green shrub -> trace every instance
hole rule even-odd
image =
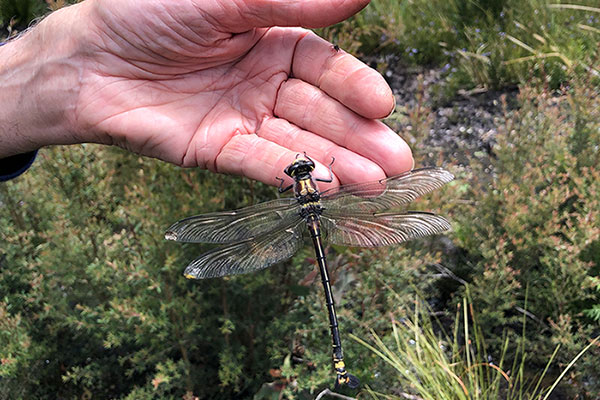
[[[267,354],[273,337],[285,337],[281,331],[265,333],[271,321],[283,313],[293,299],[285,295],[281,284],[289,273],[281,266],[261,274],[229,281],[189,282],[181,276],[182,267],[203,249],[198,246],[180,246],[163,240],[164,229],[177,219],[198,212],[233,207],[272,195],[273,190],[242,180],[213,175],[195,170],[184,171],[161,162],[124,155],[122,151],[94,146],[44,149],[30,171],[15,181],[0,185],[2,250],[0,254],[0,305],[11,346],[0,346],[0,358],[8,360],[2,365],[3,389],[9,393],[24,393],[25,398],[54,398],[79,397],[88,392],[99,398],[121,397],[131,391],[148,390],[168,396],[179,396],[190,390],[209,398],[230,398],[232,391],[253,393],[264,379],[271,364]]]
[[[519,336],[518,322],[524,312],[533,320],[528,348],[536,349],[529,359],[541,365],[558,342],[563,345],[556,358],[563,364],[574,356],[574,351],[589,340],[598,323],[585,315],[592,315],[600,301],[597,283],[600,267],[597,249],[600,243],[600,175],[596,167],[600,159],[597,145],[600,141],[599,99],[592,88],[580,84],[556,93],[542,89],[523,89],[520,96],[521,108],[506,114],[504,124],[499,127],[498,141],[494,148],[490,172],[474,160],[472,174],[464,177],[469,186],[465,197],[474,201],[475,205],[460,205],[454,214],[456,237],[464,250],[469,264],[458,268],[469,272],[472,288],[473,302],[481,312],[480,321],[484,335],[497,348],[501,347],[500,333],[508,327],[514,339]],[[596,346],[584,359],[584,367],[578,368],[571,378],[574,387],[581,391],[590,391],[597,396],[600,390],[598,365],[590,360],[598,355]],[[529,293],[527,312],[519,307],[527,289]]]
[[[328,322],[310,247],[302,251],[292,262],[245,276],[191,283],[181,276],[182,268],[204,249],[194,245],[184,245],[163,241],[164,230],[175,220],[194,213],[233,208],[274,197],[275,190],[244,179],[220,176],[197,170],[183,170],[160,162],[93,145],[44,149],[31,170],[16,180],[0,185],[0,230],[4,244],[1,253],[0,283],[1,339],[8,338],[8,343],[0,348],[2,383],[0,396],[7,398],[179,398],[192,395],[204,398],[251,398],[264,384],[281,378],[285,392],[290,398],[303,396],[333,385]],[[337,258],[331,249],[332,274],[349,370],[369,382],[375,379],[368,374],[379,359],[364,356],[364,348],[348,339],[348,332],[366,336],[370,328],[387,329],[387,317],[413,290],[409,284],[422,288],[432,283],[426,279],[427,241],[399,251],[366,251],[360,256],[340,248]],[[291,356],[301,351],[303,363]],[[403,295],[392,294],[388,287]]]
[[[47,7],[44,1],[40,0],[0,0],[0,25],[9,24],[12,20],[12,24],[19,30],[23,29],[34,19],[42,15],[46,11]]]

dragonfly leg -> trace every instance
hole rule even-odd
[[[290,185],[284,188],[283,185],[285,181],[284,179],[277,177],[275,178],[280,181],[280,184],[278,188],[279,193],[283,193],[289,190],[293,187],[293,184]]]
[[[315,179],[315,180],[320,182],[324,182],[328,183],[333,181],[333,179],[332,166],[335,161],[335,157],[332,156],[332,160],[328,167],[330,176],[329,177],[328,179],[316,178]]]

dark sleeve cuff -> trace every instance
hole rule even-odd
[[[37,150],[32,152],[20,154],[8,157],[0,160],[0,182],[6,181],[14,178],[20,175],[26,171],[33,163],[37,154]]]

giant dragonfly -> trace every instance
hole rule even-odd
[[[350,184],[320,192],[315,181],[330,182],[334,179],[330,163],[329,168],[330,178],[313,178],[314,162],[305,154],[283,170],[295,182],[286,188],[282,178],[279,191],[283,193],[293,188],[294,198],[282,198],[232,211],[217,212],[189,217],[175,223],[166,231],[165,238],[179,242],[214,243],[223,245],[198,257],[187,266],[184,276],[191,279],[205,279],[252,272],[263,269],[289,258],[302,247],[304,234],[308,230],[313,243],[324,289],[333,346],[333,363],[336,374],[336,388],[344,384],[355,389],[359,384],[358,379],[346,371],[325,253],[321,237],[325,236],[330,243],[346,246],[372,247],[394,245],[408,240],[442,232],[450,228],[448,221],[433,213],[413,211],[391,211],[405,206],[420,196],[435,190],[454,178],[452,174],[440,168],[423,168],[373,182]]]

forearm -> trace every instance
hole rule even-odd
[[[33,29],[22,36],[0,47],[0,159],[12,155],[35,150],[46,145],[57,144],[71,144],[81,141],[80,134],[75,130],[74,117],[78,94],[81,71],[76,54],[80,51],[77,38],[82,32],[76,32],[75,23],[79,11],[75,6],[52,14]]]

